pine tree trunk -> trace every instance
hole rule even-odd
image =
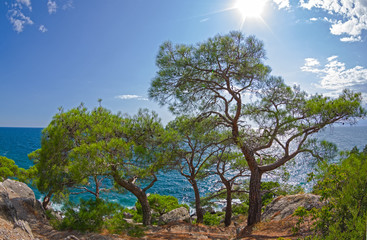
[[[227,227],[231,224],[232,210],[232,191],[231,186],[229,182],[227,182],[225,183],[226,189],[226,210],[224,222],[226,228]]]
[[[201,205],[199,189],[198,190],[197,182],[195,180],[191,180],[191,182],[195,195],[195,203],[197,219],[196,223],[203,223],[203,210]]]
[[[143,215],[143,225],[147,226],[151,225],[151,209],[145,191],[131,182],[125,180],[119,177],[118,174],[114,174],[113,176],[116,183],[118,184],[136,196],[138,200],[142,207]]]
[[[144,194],[138,194],[141,196],[137,197],[142,207],[143,217],[143,225],[147,226],[150,225],[151,225],[151,209],[146,195],[143,191]]]
[[[261,178],[262,174],[259,169],[260,168],[256,168],[251,172],[250,183],[249,204],[249,210],[248,221],[247,225],[249,226],[257,223],[260,222],[261,218],[261,209],[262,205],[261,200]]]

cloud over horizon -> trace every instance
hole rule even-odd
[[[136,95],[132,95],[126,94],[128,95],[121,95],[115,96],[115,98],[123,100],[130,100],[134,99],[136,100],[149,101],[147,100],[149,99],[142,96]]]
[[[352,68],[347,68],[345,63],[339,61],[337,56],[332,56],[327,58],[327,62],[323,67],[317,59],[313,58],[306,58],[304,66],[301,67],[301,70],[305,72],[309,72],[317,74],[321,79],[319,83],[315,85],[316,87],[330,91],[330,95],[334,96],[342,92],[343,89],[348,88],[352,90],[362,92],[364,96],[367,96],[367,68],[360,66],[356,66]]]

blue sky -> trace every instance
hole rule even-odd
[[[289,85],[298,84],[304,90],[310,93],[320,93],[334,97],[345,87],[364,93],[366,103],[367,96],[367,0],[308,0],[300,1],[278,0],[266,0],[260,16],[243,18],[242,12],[235,8],[236,0],[54,0],[3,0],[0,4],[0,127],[46,127],[59,107],[67,109],[78,106],[82,101],[90,108],[97,106],[99,98],[103,99],[102,105],[115,112],[136,113],[139,108],[147,108],[157,111],[164,122],[174,119],[165,107],[161,107],[147,99],[147,91],[156,72],[155,59],[160,44],[167,40],[177,43],[194,44],[205,40],[219,33],[225,34],[233,30],[240,30],[247,35],[254,35],[264,42],[267,53],[267,64],[273,68],[272,74],[282,76]]]

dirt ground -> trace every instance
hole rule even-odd
[[[58,231],[47,225],[31,225],[34,238],[41,240],[101,240],[137,240],[139,239],[146,240],[202,240],[207,239],[218,240],[241,239],[246,240],[256,240],[277,239],[281,237],[287,240],[293,240],[304,237],[311,234],[309,227],[311,222],[307,221],[301,227],[301,231],[296,235],[291,231],[298,219],[294,217],[289,217],[280,221],[262,222],[250,228],[246,227],[246,219],[244,217],[237,220],[236,223],[228,227],[220,226],[212,227],[199,224],[195,225],[184,222],[179,222],[161,226],[152,226],[145,231],[145,236],[138,238],[131,237],[124,234],[120,235],[114,234],[110,234],[106,231],[100,234],[85,234],[75,231]],[[0,223],[2,229],[0,232],[0,240],[10,240],[29,239],[12,226],[7,226],[4,221]]]

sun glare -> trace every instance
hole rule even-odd
[[[249,17],[253,17],[257,18],[261,17],[261,14],[263,10],[265,4],[265,0],[237,0],[235,7],[236,8],[241,12],[243,19],[245,19]]]

